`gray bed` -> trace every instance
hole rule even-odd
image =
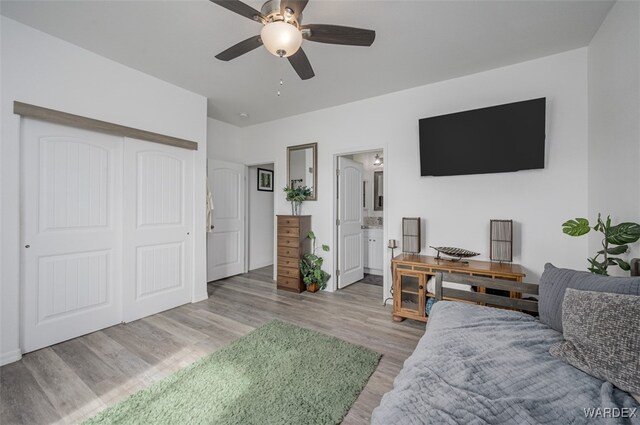
[[[562,335],[528,314],[456,302],[441,301],[434,305],[425,332],[414,353],[408,358],[394,383],[394,389],[383,397],[380,406],[373,411],[372,421],[373,425],[410,424],[640,424],[640,406],[629,394],[589,375],[550,355],[549,347],[554,343],[562,340]],[[638,409],[634,418],[593,419],[585,417],[585,409],[599,408]]]

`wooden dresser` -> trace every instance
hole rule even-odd
[[[407,254],[401,254],[392,259],[393,283],[393,319],[400,322],[406,318],[423,321],[427,320],[425,309],[427,299],[435,297],[435,294],[427,291],[427,282],[429,278],[439,272],[462,274],[486,278],[508,280],[521,282],[525,274],[521,266],[513,263],[499,263],[484,261],[470,260],[463,262],[440,259],[430,256]],[[505,295],[511,298],[522,298],[520,293],[512,291]],[[481,293],[486,293],[485,288],[477,287],[476,290]]]
[[[277,215],[277,288],[290,291],[298,292],[303,292],[306,288],[302,278],[299,266],[299,261],[305,253],[309,253],[311,249],[311,241],[306,237],[311,228],[311,216],[303,216]]]

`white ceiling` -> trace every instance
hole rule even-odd
[[[286,60],[280,59],[260,48],[229,62],[218,61],[213,56],[226,48],[259,32],[261,25],[226,10],[206,0],[180,1],[1,1],[1,14],[126,65],[205,96],[209,99],[209,116],[239,126],[250,125],[337,105],[586,46],[611,8],[613,1],[477,1],[373,1],[311,0],[304,12],[304,23],[320,23],[345,25],[376,30],[376,39],[371,48],[330,45],[305,41],[303,47],[317,75],[308,81],[301,81]],[[285,82],[280,98],[276,94],[281,76]],[[248,4],[259,10],[262,2],[248,0]],[[247,113],[250,117],[242,118],[239,113]]]

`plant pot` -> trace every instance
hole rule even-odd
[[[292,215],[297,216],[301,215],[301,208],[302,202],[295,201],[291,201],[292,213]]]
[[[319,289],[319,285],[316,283],[314,283],[307,286],[307,291],[314,293],[318,291]]]

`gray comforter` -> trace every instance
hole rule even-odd
[[[550,345],[562,339],[562,335],[527,314],[467,304],[443,301],[434,305],[426,330],[415,351],[406,361],[402,370],[395,380],[393,390],[383,396],[380,406],[373,411],[372,425],[408,424],[578,424],[640,424],[640,406],[630,395],[551,356],[548,352]],[[619,417],[606,419],[601,416],[631,416],[635,410],[635,418]],[[585,409],[597,409],[588,411],[596,418],[586,418]],[[608,411],[604,408],[626,409]]]

